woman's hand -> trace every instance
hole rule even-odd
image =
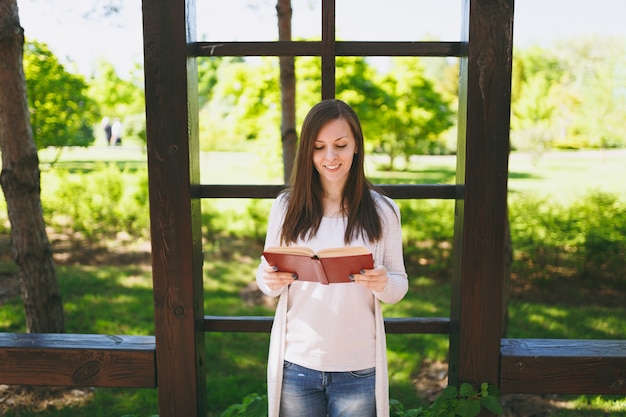
[[[292,283],[297,279],[297,275],[289,272],[280,272],[277,267],[269,265],[265,265],[264,268],[263,278],[268,288],[273,291],[279,289]]]
[[[389,278],[387,273],[387,269],[383,266],[380,266],[373,269],[362,270],[360,274],[353,274],[352,277],[354,282],[360,284],[369,289],[375,292],[382,292],[387,284]]]

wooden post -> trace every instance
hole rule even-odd
[[[159,416],[164,417],[206,416],[206,374],[204,356],[202,262],[200,231],[200,200],[191,196],[191,187],[199,183],[197,109],[197,87],[195,58],[187,58],[187,43],[195,41],[195,0],[143,0],[144,53],[147,142],[151,222],[152,257],[158,394],[159,398]]]
[[[330,99],[335,98],[335,93],[336,84],[335,75],[336,49],[335,26],[335,0],[322,0],[322,53],[321,57],[322,65],[322,99]]]
[[[464,198],[457,200],[455,210],[454,266],[451,313],[450,360],[450,383],[456,385],[467,381],[476,387],[483,382],[499,385],[499,361],[501,339],[504,262],[504,228],[506,217],[512,54],[512,44],[514,0],[463,0],[463,23],[459,103],[459,141],[457,153],[457,184],[464,185]]]

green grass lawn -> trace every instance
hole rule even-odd
[[[150,264],[118,261],[109,265],[71,264],[59,263],[57,273],[63,296],[68,332],[147,335],[154,334]],[[626,198],[626,168],[624,151],[574,152],[547,154],[535,162],[528,155],[512,154],[510,161],[510,190],[512,199],[532,195],[542,195],[558,201],[571,201],[593,190],[607,191]],[[532,298],[512,299],[510,307],[510,337],[583,338],[626,339],[626,317],[623,305],[605,306],[595,303],[591,296],[585,304]],[[269,336],[264,334],[233,334],[211,333],[206,335],[208,416],[217,416],[227,407],[253,392],[263,393],[265,389],[265,368]],[[248,284],[253,281],[261,247],[258,239],[238,234],[207,239],[204,264],[205,314],[228,315],[272,315],[272,308],[249,300],[243,295]],[[391,396],[411,408],[422,404],[414,384],[424,361],[446,361],[448,338],[440,335],[388,335]],[[156,390],[96,389],[81,406],[37,411],[9,410],[6,417],[29,416],[151,416],[158,413]],[[409,292],[403,301],[393,306],[384,306],[386,317],[409,317],[416,316],[447,317],[449,313],[450,285],[440,263],[412,269]],[[201,169],[204,183],[280,183],[275,167],[264,167],[258,155],[203,154]],[[454,183],[454,157],[416,157],[406,172],[377,171],[371,162],[368,169],[375,182]],[[145,164],[146,153],[138,148],[101,148],[74,149],[63,152],[58,165],[81,171],[102,160],[139,167]],[[569,409],[556,409],[552,415],[598,416],[621,415],[626,412],[626,402],[622,399],[592,396],[582,397],[564,397],[565,404],[581,409],[580,415]],[[0,332],[24,332],[25,326],[20,298],[15,296],[0,304]],[[238,200],[219,202],[237,213],[225,221],[233,223],[233,229],[246,229],[248,202]],[[42,151],[40,158],[45,163],[55,156],[51,151]],[[6,259],[0,257],[0,272],[9,268]],[[0,203],[0,221],[7,209]]]

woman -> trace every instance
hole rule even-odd
[[[270,213],[265,246],[308,246],[316,252],[321,249],[344,246],[365,246],[373,253],[375,267],[350,276],[352,282],[327,285],[300,281],[292,273],[278,270],[262,258],[257,274],[257,284],[267,296],[280,296],[272,329],[268,365],[268,400],[270,417],[389,416],[388,382],[384,325],[379,301],[394,304],[403,298],[409,287],[403,261],[400,214],[394,202],[377,191],[364,175],[364,141],[359,119],[351,107],[339,100],[324,100],[313,107],[304,120],[290,188],[276,199]]]

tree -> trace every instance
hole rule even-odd
[[[626,126],[623,122],[626,116],[626,95],[624,86],[626,81],[626,39],[606,36],[583,36],[568,39],[555,43],[555,54],[566,70],[568,77],[563,83],[569,94],[577,98],[576,106],[565,113],[559,110],[559,116],[569,122],[565,126],[568,142],[563,145],[579,147],[609,148],[626,146]]]
[[[454,114],[449,104],[435,88],[433,84],[425,75],[418,58],[395,57],[390,71],[382,78],[381,85],[385,97],[378,113],[378,119],[380,130],[378,137],[379,145],[390,158],[388,169],[393,170],[395,158],[402,155],[407,161],[412,154],[429,152],[431,144],[435,143],[440,134],[453,125],[453,118]]]
[[[518,52],[513,68],[511,124],[511,140],[515,148],[530,152],[536,160],[549,145],[557,133],[556,129],[555,116],[560,106],[564,106],[570,100],[566,100],[561,82],[565,75],[563,65],[548,51],[538,46],[534,46]]]
[[[143,89],[143,76],[138,75],[139,71],[131,72],[131,79],[123,79],[119,77],[113,65],[107,61],[100,61],[90,81],[88,94],[96,102],[99,109],[98,115],[112,119],[117,118],[123,121],[123,138],[132,138],[139,139],[143,144],[146,140],[145,113],[145,101]]]
[[[38,149],[54,146],[60,150],[65,146],[87,146],[93,143],[94,139],[92,126],[97,117],[95,103],[87,95],[88,85],[82,76],[69,73],[44,43],[29,40],[24,47],[23,65],[26,82],[27,94],[34,140]]]
[[[281,138],[283,154],[283,163],[284,171],[283,175],[285,183],[289,181],[293,167],[296,153],[297,136],[296,129],[296,87],[295,66],[294,57],[290,56],[279,56],[280,78],[281,100]],[[279,41],[291,41],[291,25],[292,13],[291,0],[278,0],[276,8],[278,20]]]
[[[224,58],[221,57],[210,56],[212,57],[203,57],[197,60],[199,108],[204,107],[207,103],[212,95],[212,91],[218,81],[217,76],[218,69]]]
[[[215,84],[208,102],[201,110],[200,119],[200,145],[202,150],[241,150],[249,148],[250,142],[258,139],[264,143],[271,142],[271,152],[275,155],[279,149],[275,139],[279,136],[280,109],[278,105],[280,101],[279,90],[278,69],[277,60],[265,57],[253,63],[239,60],[223,60],[217,71],[217,78],[219,82]]]
[[[0,183],[7,203],[8,215],[11,225],[11,238],[14,258],[17,268],[28,331],[33,333],[44,332],[64,332],[64,321],[62,303],[58,287],[51,247],[46,233],[40,197],[40,176],[38,155],[31,128],[26,91],[26,85],[22,61],[23,57],[24,37],[23,30],[20,25],[16,0],[0,0],[0,84],[0,151],[2,155],[2,171],[0,175]]]
[[[626,97],[623,86],[626,79],[626,45],[623,39],[607,37],[576,37],[562,40],[550,48],[533,46],[517,51],[513,69],[511,134],[514,146],[518,149],[537,151],[550,147],[570,148],[593,147],[619,147],[625,145],[626,128],[623,121],[626,116]]]

